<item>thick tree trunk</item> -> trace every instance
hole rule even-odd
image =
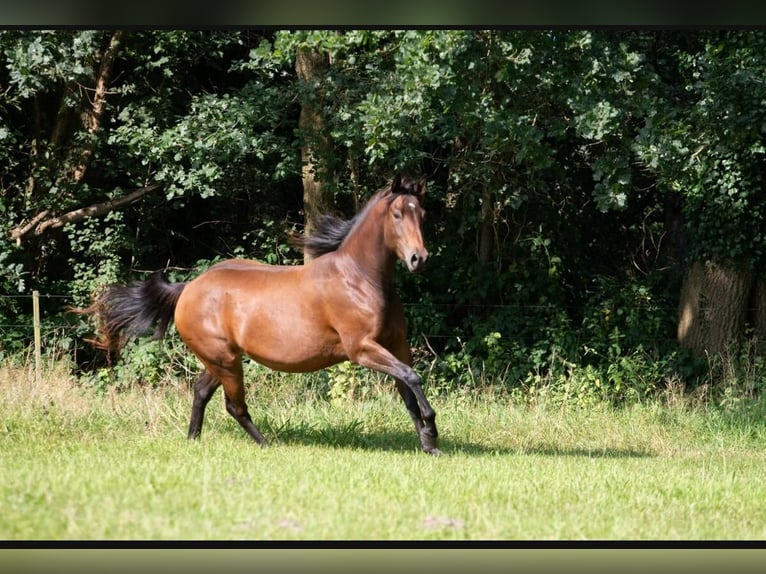
[[[311,234],[317,215],[328,210],[329,205],[323,187],[323,181],[327,181],[327,174],[317,159],[327,152],[328,142],[323,133],[324,124],[318,102],[321,95],[318,91],[302,99],[299,126],[303,141],[301,149],[305,234]],[[328,58],[326,54],[312,49],[300,48],[297,50],[295,69],[300,80],[312,84],[317,84],[328,66]],[[307,263],[310,259],[310,255],[305,254],[304,258]]]
[[[730,265],[717,262],[702,263],[698,261],[689,268],[684,277],[680,299],[678,328],[677,332],[679,343],[699,355],[721,353],[726,351],[731,343],[742,337],[745,333],[750,297],[753,284],[753,277],[751,273],[737,269]]]

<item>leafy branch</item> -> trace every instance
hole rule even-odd
[[[70,211],[61,215],[52,215],[50,210],[46,209],[34,216],[28,223],[18,226],[12,230],[11,237],[19,246],[23,238],[31,233],[38,236],[50,229],[59,228],[69,223],[74,223],[90,217],[97,217],[135,202],[146,194],[160,188],[162,184],[156,183],[151,185],[139,188],[119,198],[97,203]]]

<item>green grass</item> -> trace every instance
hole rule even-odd
[[[297,377],[274,377],[260,388],[253,384],[249,404],[255,421],[272,445],[259,450],[224,411],[221,394],[210,402],[201,442],[185,440],[191,397],[188,388],[138,389],[100,396],[79,387],[60,367],[53,367],[39,386],[27,370],[8,368],[0,369],[0,538],[14,540],[45,539],[402,540],[455,539],[467,540],[614,539],[621,540],[766,539],[766,429],[761,402],[735,412],[684,404],[654,403],[621,408],[523,405],[492,392],[433,398],[446,457],[431,457],[421,453],[409,419],[393,388],[379,387],[359,401],[333,401],[309,388]]]

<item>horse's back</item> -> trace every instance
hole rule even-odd
[[[198,316],[202,314],[225,313],[227,307],[260,306],[260,302],[289,297],[301,280],[302,267],[271,265],[252,260],[240,259],[228,259],[220,262],[212,266],[188,283],[179,300],[176,309],[176,323],[180,319],[183,324],[183,315]]]
[[[257,270],[262,272],[271,271],[277,271],[295,268],[291,266],[275,265],[268,264],[255,260],[235,258],[221,261],[211,266],[197,277],[197,279],[205,275],[222,271],[240,271]]]

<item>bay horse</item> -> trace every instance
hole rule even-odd
[[[245,259],[231,259],[219,262],[190,281],[170,283],[158,272],[145,281],[106,287],[82,313],[96,316],[98,327],[97,347],[118,352],[128,337],[146,335],[154,329],[157,337],[162,338],[172,320],[183,341],[205,367],[195,384],[188,439],[200,437],[206,405],[219,386],[223,387],[226,409],[256,443],[264,446],[267,442],[252,421],[245,400],[242,358],[244,354],[270,369],[296,373],[316,371],[347,360],[393,377],[425,452],[439,455],[435,414],[424,393],[420,376],[413,370],[402,303],[392,287],[396,260],[402,260],[410,272],[419,271],[429,257],[422,238],[424,211],[421,204],[426,192],[426,180],[397,175],[387,186],[377,191],[352,219],[346,220],[327,214],[319,216],[314,234],[294,237],[292,242],[315,258],[302,266],[269,265]]]

